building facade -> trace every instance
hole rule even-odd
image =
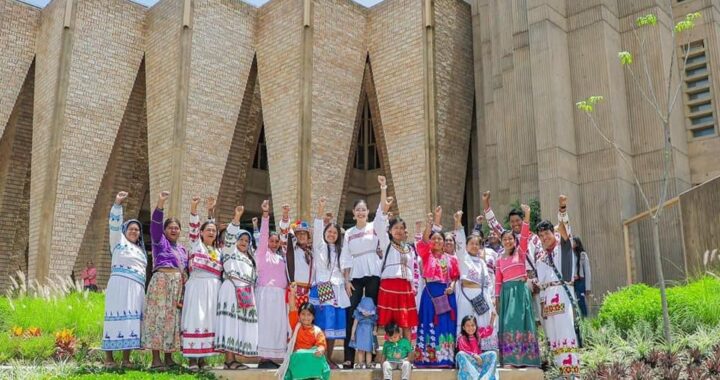
[[[672,115],[673,149],[669,189],[671,196],[720,173],[720,138],[714,116],[718,111],[718,41],[720,5],[716,0],[471,0],[386,0],[368,9],[349,0],[273,0],[258,8],[233,0],[162,0],[150,9],[124,0],[54,0],[42,10],[14,0],[0,0],[0,287],[6,287],[14,270],[24,270],[32,280],[79,272],[90,258],[98,265],[100,285],[108,279],[110,259],[107,246],[107,213],[117,190],[130,191],[125,215],[147,221],[160,190],[172,191],[167,212],[187,221],[191,196],[218,196],[218,219],[229,220],[235,204],[246,204],[248,218],[258,214],[262,199],[272,198],[275,215],[286,202],[297,217],[310,218],[318,198],[325,195],[338,220],[351,223],[350,207],[355,198],[368,198],[371,210],[378,201],[377,174],[387,175],[395,209],[411,226],[437,203],[447,210],[463,209],[468,220],[481,211],[480,192],[493,190],[493,203],[502,214],[514,200],[540,199],[544,217],[552,219],[559,192],[570,195],[575,228],[596,260],[596,294],[625,284],[622,221],[644,210],[629,172],[613,149],[599,138],[573,103],[590,95],[605,95],[606,101],[596,112],[601,124],[629,156],[646,192],[656,200],[662,178],[662,131],[629,76],[618,64],[617,51],[638,49],[632,26],[636,17],[653,12],[660,21],[647,39],[649,75],[661,82],[669,72],[673,22],[692,10],[703,13],[697,27],[677,43],[690,43],[692,62],[674,77],[682,82],[682,98]],[[640,223],[633,235],[640,279],[653,282],[648,227]],[[667,210],[663,224],[663,253],[670,263],[679,259],[680,230],[674,210]]]

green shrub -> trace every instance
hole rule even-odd
[[[708,276],[693,281],[685,285],[669,288],[667,292],[669,312],[673,330],[679,330],[686,333],[692,333],[704,326],[711,327],[720,324],[720,279]],[[595,327],[611,324],[615,326],[623,336],[627,336],[628,332],[640,322],[647,322],[653,331],[658,331],[662,325],[661,303],[659,290],[644,284],[634,284],[606,296],[594,323]]]

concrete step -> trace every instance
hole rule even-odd
[[[275,370],[267,370],[250,369],[237,371],[227,370],[213,370],[212,373],[221,379],[232,380],[276,380],[275,375]],[[333,370],[331,374],[331,380],[383,380],[382,371],[378,369],[373,370]],[[544,376],[541,369],[497,369],[497,379],[502,380],[543,380]],[[448,369],[414,369],[412,372],[412,380],[457,380],[457,371]],[[400,371],[393,371],[393,380],[401,380]]]

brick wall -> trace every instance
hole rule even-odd
[[[349,154],[354,156],[355,145],[351,145],[355,124],[367,53],[365,40],[367,20],[367,10],[358,4],[345,0],[315,0],[313,10],[313,36],[312,135],[311,182],[312,194],[311,215],[315,215],[316,204],[320,196],[325,196],[329,199],[326,209],[336,214],[340,208],[341,196],[345,174],[351,166],[347,158]]]
[[[28,71],[8,119],[8,122],[0,139],[0,232],[0,289],[4,289],[10,282],[8,275],[14,275],[17,270],[27,271],[26,259],[28,238],[29,196],[30,165],[31,159],[34,76],[34,65],[31,65]]]
[[[281,215],[281,206],[285,203],[290,205],[294,214],[297,210],[299,161],[300,155],[299,139],[301,108],[300,96],[302,67],[301,62],[303,18],[303,3],[298,0],[276,0],[266,4],[258,10],[257,47],[257,57],[259,81],[262,95],[263,115],[267,142],[270,176],[273,192],[273,209],[276,215]]]
[[[422,2],[414,0],[386,0],[370,9],[369,46],[369,58],[371,65],[388,156],[393,175],[393,182],[399,211],[403,218],[411,221],[424,217],[429,208],[429,175],[426,168],[426,130],[424,118],[423,39]]]
[[[1,136],[10,116],[26,75],[35,55],[35,40],[38,29],[38,22],[40,14],[39,9],[17,1],[1,1],[0,6],[0,25],[2,25],[2,33],[0,33],[0,83],[3,83],[0,87],[0,136]]]

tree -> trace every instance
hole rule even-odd
[[[677,35],[691,29],[695,26],[695,21],[700,17],[700,13],[689,13],[671,29],[673,44],[670,60],[670,71],[666,83],[655,83],[651,78],[647,62],[649,57],[646,51],[646,42],[645,37],[641,35],[643,29],[656,27],[657,21],[657,15],[649,14],[636,19],[633,29],[633,33],[638,43],[642,60],[642,70],[644,74],[637,74],[633,68],[634,59],[632,52],[624,51],[618,53],[619,62],[629,73],[633,83],[639,91],[643,99],[653,108],[664,133],[663,162],[663,177],[661,194],[656,207],[652,207],[649,199],[645,193],[627,156],[620,148],[616,142],[609,138],[599,127],[593,113],[596,106],[604,100],[603,96],[594,95],[576,103],[576,107],[588,117],[591,125],[604,140],[613,147],[634,177],[634,181],[650,217],[652,225],[654,259],[660,288],[662,308],[664,337],[667,343],[671,343],[670,323],[660,247],[659,232],[659,222],[667,196],[668,189],[669,165],[672,152],[670,122],[670,118],[677,101],[683,83],[678,76],[677,84],[673,86],[673,74],[679,75],[686,65],[690,50],[689,43],[682,46],[684,51],[682,62],[677,62]],[[667,99],[659,99],[657,95],[656,86],[663,86],[667,93]],[[678,69],[674,65],[682,65]]]

